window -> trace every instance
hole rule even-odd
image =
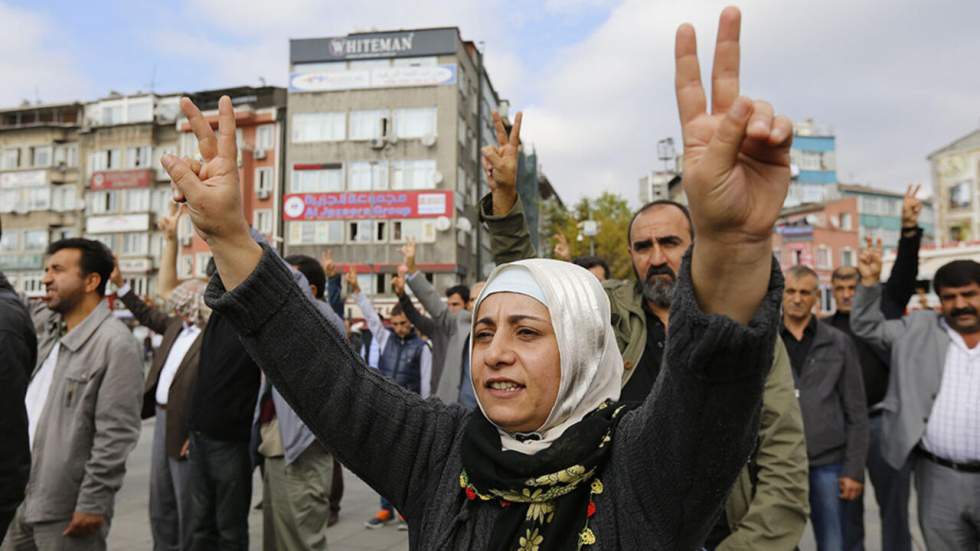
[[[258,195],[269,194],[273,191],[273,168],[259,168],[255,170],[255,191]]]
[[[53,147],[49,145],[45,146],[36,146],[31,148],[32,156],[32,167],[48,167],[52,165],[53,151]]]
[[[435,160],[417,160],[413,161],[391,161],[391,168],[392,174],[391,189],[431,189],[435,187],[436,164]]]
[[[821,245],[817,248],[815,257],[816,261],[816,268],[827,269],[832,268],[832,251],[829,247]]]
[[[178,223],[178,239],[192,239],[194,232],[193,225],[190,219],[190,216],[180,216]]]
[[[27,195],[27,209],[31,211],[49,210],[51,203],[51,186],[38,186],[40,187],[25,188],[24,191]]]
[[[850,267],[855,266],[854,251],[849,248],[845,248],[841,250],[841,266]]]
[[[42,251],[48,246],[49,238],[47,230],[26,230],[24,233],[24,251]]]
[[[305,193],[332,192],[343,191],[343,170],[341,165],[337,164],[335,165],[319,165],[322,167],[310,170],[294,168],[292,174],[291,189],[291,193]]]
[[[153,190],[151,193],[151,210],[159,216],[169,215],[169,208],[172,201],[172,192],[170,188],[166,188]]]
[[[123,239],[122,254],[128,256],[142,256],[148,254],[149,242],[149,235],[144,232],[128,232],[123,234]]]
[[[121,149],[111,149],[107,151],[107,169],[118,169],[123,168],[123,153]]]
[[[434,222],[428,219],[408,219],[406,220],[394,220],[390,221],[391,227],[391,242],[397,243],[406,241],[407,239],[412,238],[419,242],[434,242],[436,238],[436,234]]]
[[[387,133],[388,115],[388,111],[384,110],[364,110],[360,111],[351,111],[350,116],[350,140],[367,140],[381,138]]]
[[[170,180],[169,176],[160,161],[161,158],[168,154],[177,156],[178,152],[178,148],[174,145],[168,145],[166,146],[157,147],[152,149],[152,159],[150,167],[155,169],[157,179],[163,179]]]
[[[152,101],[148,100],[135,102],[129,102],[127,106],[127,116],[126,121],[130,123],[135,122],[147,122],[153,120],[153,106]]]
[[[19,250],[19,231],[7,230],[0,236],[0,252],[15,252]]]
[[[271,235],[273,231],[273,218],[271,209],[257,209],[253,211],[253,227],[259,232],[266,235]]]
[[[395,111],[395,135],[400,138],[421,138],[428,135],[436,135],[437,118],[437,114],[436,108],[417,108],[399,109]]]
[[[355,221],[350,221],[349,226],[348,241],[354,243],[369,243],[374,239],[375,223],[373,220],[357,220]]]
[[[190,279],[193,275],[193,270],[194,258],[190,255],[179,254],[177,264],[177,275],[179,279]]]
[[[327,113],[311,113],[297,114],[293,116],[292,143],[298,143],[332,141],[341,141],[345,139],[345,112],[329,112]]]
[[[70,184],[65,186],[53,187],[51,191],[51,208],[56,211],[67,211],[74,210],[77,206],[77,195],[75,187]]]
[[[20,148],[8,148],[3,150],[2,155],[0,158],[0,169],[15,169],[19,167],[20,153]]]
[[[78,163],[78,146],[76,143],[59,145],[54,148],[54,164],[59,165],[63,163],[66,167],[77,167]]]
[[[288,229],[289,244],[293,245],[314,244],[336,244],[344,242],[344,235],[345,223],[342,221],[305,221],[303,222],[289,222]]]
[[[198,277],[207,277],[207,267],[212,255],[207,252],[200,252],[195,254],[195,275]]]
[[[144,168],[150,166],[152,155],[152,151],[150,146],[140,146],[136,147],[131,147],[127,148],[126,161],[127,168]]]
[[[198,146],[198,141],[195,134],[192,132],[185,132],[180,135],[179,140],[179,151],[181,157],[196,158],[200,158],[200,154]]]
[[[101,121],[103,125],[112,125],[124,123],[124,107],[122,103],[117,103],[115,104],[103,104],[101,108]]]
[[[91,214],[103,214],[116,212],[116,191],[110,190],[105,191],[97,191],[89,192],[88,196]]]
[[[457,132],[458,141],[460,145],[465,147],[467,143],[468,127],[465,121],[461,115],[458,119]]]
[[[44,285],[42,282],[42,275],[32,275],[25,275],[20,278],[21,285],[24,293],[29,296],[36,296],[44,294],[45,290]]]
[[[143,189],[130,189],[122,191],[123,195],[124,206],[123,210],[126,212],[145,212],[150,210],[150,190],[145,188]]]
[[[274,134],[275,124],[264,124],[257,127],[256,130],[255,149],[270,150],[274,149],[275,145]]]
[[[349,166],[349,178],[348,189],[352,191],[381,190],[388,188],[388,167],[386,161],[365,161],[361,162],[352,162]]]
[[[840,222],[840,229],[847,231],[852,231],[852,217],[850,213],[841,213],[839,218]]]
[[[102,171],[108,169],[108,151],[104,150],[100,151],[96,151],[89,154],[88,166],[88,170],[90,174],[97,171]]]

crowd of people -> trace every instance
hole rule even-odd
[[[614,281],[603,258],[569,258],[567,243],[558,241],[553,259],[537,259],[516,187],[521,114],[508,134],[496,115],[498,143],[483,148],[483,165],[492,189],[478,204],[497,267],[486,280],[439,292],[418,268],[416,245],[408,242],[392,290],[399,300],[384,320],[351,269],[343,275],[331,255],[281,257],[241,216],[233,107],[221,98],[217,134],[188,99],[181,106],[198,138],[202,161],[163,157],[174,186],[174,209],[158,223],[166,241],[160,258],[159,299],[151,306],[125,285],[112,252],[99,242],[77,237],[52,243],[46,254],[43,301],[24,302],[0,274],[0,343],[3,360],[0,429],[7,443],[0,467],[0,538],[3,550],[105,549],[115,501],[144,418],[154,417],[148,515],[156,550],[247,549],[254,468],[262,470],[263,550],[327,549],[327,527],[337,521],[347,468],[380,493],[380,507],[366,528],[398,524],[414,549],[550,550],[554,549],[793,550],[810,520],[820,551],[863,550],[866,472],[881,513],[882,550],[910,550],[910,486],[915,479],[920,527],[930,551],[977,551],[980,537],[980,263],[959,259],[940,268],[932,281],[940,308],[907,309],[916,288],[921,231],[916,187],[907,192],[896,261],[886,283],[881,283],[883,243],[867,241],[855,267],[841,266],[831,276],[836,312],[817,319],[819,274],[805,264],[782,268],[772,254],[771,235],[789,186],[791,123],[768,103],[739,96],[739,11],[730,7],[721,14],[714,62],[710,111],[701,81],[693,27],[681,25],[676,39],[677,99],[685,145],[683,182],[690,205],[656,200],[635,211],[626,241],[635,277]],[[213,252],[207,281],[176,278],[178,217],[187,215]],[[108,283],[138,323],[163,337],[144,376],[142,348],[104,300]],[[364,322],[353,325],[343,315],[345,301],[358,305]]]

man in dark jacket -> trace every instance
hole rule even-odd
[[[884,411],[882,404],[887,391],[890,371],[889,358],[879,355],[869,343],[854,336],[850,324],[853,300],[860,277],[857,268],[841,266],[834,271],[831,282],[837,308],[834,314],[824,320],[853,338],[859,355],[869,416],[870,440],[867,469],[878,505],[881,522],[881,548],[891,551],[912,551],[912,545],[909,524],[910,464],[894,470],[885,460],[882,451],[882,415]],[[887,282],[883,285],[881,311],[886,319],[901,319],[907,304],[914,293],[918,269],[918,254],[923,232],[917,223],[922,204],[916,197],[918,186],[909,186],[905,196],[902,214],[902,231],[893,268]],[[865,535],[863,498],[845,503],[845,551],[863,551]]]
[[[28,422],[24,399],[27,387],[27,382],[36,362],[37,348],[36,336],[31,318],[26,308],[2,272],[0,272],[0,349],[4,358],[0,365],[0,436],[4,443],[4,453],[0,455],[0,541],[3,541],[8,526],[24,496],[24,492],[29,476],[31,459],[28,441]]]
[[[819,551],[843,549],[843,501],[852,501],[861,497],[863,490],[863,475],[868,446],[868,427],[863,385],[857,351],[851,339],[844,333],[816,319],[812,311],[818,297],[818,276],[811,268],[800,265],[787,270],[784,292],[782,337],[789,354],[803,417],[809,465],[811,518]]]

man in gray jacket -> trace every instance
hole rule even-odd
[[[329,513],[331,487],[334,461],[331,453],[318,441],[310,430],[267,379],[263,376],[253,423],[253,441],[256,445],[255,454],[263,463],[263,547],[264,551],[289,550],[325,551],[327,547],[326,520]],[[297,255],[285,259],[293,269],[294,280],[307,297],[339,333],[344,331],[343,322],[329,305],[313,294],[322,292],[325,276],[318,263],[311,258]],[[303,270],[319,270],[319,274],[310,274],[309,278]],[[314,279],[319,285],[314,284],[309,281]]]
[[[781,334],[789,355],[803,418],[809,468],[811,518],[819,550],[843,550],[843,502],[860,498],[863,491],[864,468],[869,444],[869,430],[861,369],[855,344],[846,334],[816,319],[812,312],[818,297],[818,276],[810,267],[799,265],[787,270],[783,303],[783,326]]]
[[[856,293],[851,321],[853,332],[883,353],[890,353],[891,367],[888,390],[883,403],[883,434],[890,435],[883,443],[883,456],[896,470],[913,460],[918,501],[919,521],[929,551],[976,551],[980,543],[980,382],[980,264],[971,260],[955,260],[937,270],[932,284],[940,299],[942,313],[924,309],[897,320],[886,320],[880,309],[882,290],[879,283],[881,268],[881,246],[861,251],[859,266],[861,282]]]
[[[482,283],[477,283],[466,297],[453,293],[459,300],[454,308],[452,295],[446,303],[416,266],[416,243],[410,240],[402,248],[407,274],[398,278],[392,285],[407,316],[418,329],[433,340],[433,383],[436,396],[447,404],[458,403],[471,410],[476,408],[476,402],[470,378],[468,346],[471,328],[471,305],[482,289]],[[431,317],[423,316],[416,311],[410,297],[404,291],[404,282],[408,285]]]
[[[50,244],[42,283],[46,286],[45,305],[34,308],[33,317],[38,336],[38,364],[31,375],[26,400],[32,456],[32,467],[25,498],[4,541],[2,551],[73,549],[104,550],[116,493],[122,485],[126,458],[135,446],[139,435],[143,385],[141,348],[127,327],[113,316],[102,296],[115,263],[111,252],[100,242],[74,237]]]

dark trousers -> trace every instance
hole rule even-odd
[[[815,467],[811,465],[809,475],[809,499],[811,510],[811,520],[818,551],[837,551],[843,548],[843,501],[839,497],[839,480],[842,468],[842,464],[831,464]]]
[[[190,435],[190,447],[189,451],[191,468],[190,479],[192,551],[248,551],[248,528],[247,521],[251,498],[252,468],[248,442],[214,440],[201,433],[192,431]]]
[[[878,506],[881,520],[882,549],[890,551],[912,551],[909,517],[910,483],[911,462],[907,462],[903,469],[897,470],[887,463],[882,454],[883,435],[881,414],[870,418],[870,441],[867,463],[867,470]],[[845,520],[844,535],[845,533],[845,551],[864,551],[864,500],[867,492],[855,501],[844,502]]]

